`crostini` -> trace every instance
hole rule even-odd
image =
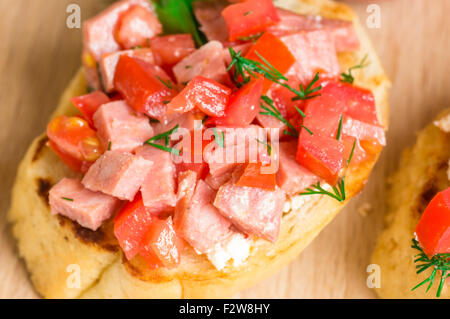
[[[267,276],[296,257],[334,217],[352,197],[362,190],[386,141],[384,135],[388,125],[388,90],[390,85],[373,48],[352,10],[345,5],[328,0],[276,1],[277,7],[270,0],[248,0],[243,2],[211,1],[166,1],[152,5],[143,0],[119,1],[83,24],[83,67],[66,90],[44,134],[35,140],[19,168],[8,218],[36,290],[46,298],[206,298],[227,297]],[[79,271],[79,285],[67,284],[74,264]]]

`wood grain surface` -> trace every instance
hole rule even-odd
[[[351,202],[340,214],[292,264],[258,285],[237,295],[238,298],[374,298],[374,293],[366,285],[367,274],[366,270],[376,238],[382,228],[384,210],[385,186],[388,177],[396,169],[402,149],[414,142],[416,132],[430,121],[441,109],[450,106],[450,19],[446,16],[450,9],[450,0],[346,0],[355,9],[364,23],[368,16],[366,9],[369,4],[378,4],[381,9],[381,28],[368,30],[387,72],[393,83],[391,95],[391,124],[388,136],[388,145],[381,157],[364,192]],[[22,260],[17,257],[17,251],[6,221],[6,213],[9,207],[11,190],[17,167],[32,139],[45,129],[48,118],[55,107],[60,95],[80,65],[81,30],[66,28],[67,4],[74,3],[80,4],[83,19],[89,18],[105,6],[108,0],[0,0],[0,88],[0,298],[38,298],[31,285]]]

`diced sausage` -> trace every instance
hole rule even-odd
[[[193,247],[200,253],[206,253],[211,249],[219,242],[231,234],[230,226],[230,222],[222,216],[212,204],[215,196],[215,191],[210,188],[204,181],[200,180],[197,185],[195,191],[192,201],[188,204],[177,207],[174,220],[177,233],[182,237]]]
[[[321,30],[316,31],[310,31],[292,34],[281,37],[281,39],[297,60],[287,73],[286,77],[292,77],[297,78],[303,83],[308,83],[313,79],[316,72],[320,72],[330,77],[337,77],[340,71],[340,67],[337,58],[336,50],[334,46],[334,41],[328,32]]]
[[[133,109],[124,101],[117,101],[102,105],[93,116],[94,124],[98,131],[97,134],[100,139],[105,150],[109,150],[127,152],[131,152],[136,148],[140,146],[153,135],[153,130],[146,116],[138,113]]]
[[[120,46],[115,39],[114,34],[119,20],[122,14],[129,10],[132,6],[137,5],[141,6],[145,8],[149,8],[149,2],[145,0],[123,0],[112,5],[107,9],[98,15],[86,21],[83,26],[83,40],[84,50],[90,54],[91,54],[95,61],[100,61],[103,54],[110,53],[120,50]]]
[[[278,188],[274,191],[269,191],[259,188],[235,186],[234,179],[226,184],[220,187],[214,202],[214,206],[218,208],[221,214],[233,223],[236,228],[248,234],[255,235],[263,238],[272,242],[276,241],[278,237],[281,221],[281,217],[286,197],[285,192]]]
[[[193,1],[193,7],[195,15],[200,25],[200,30],[205,34],[209,41],[217,40],[216,41],[224,42],[228,40],[228,29],[225,20],[221,14],[222,12],[229,4],[227,0],[204,0],[200,1]]]
[[[85,187],[93,191],[100,191],[104,193],[118,198],[122,200],[133,200],[137,192],[138,192],[153,164],[152,162],[141,157],[130,154],[113,151],[108,151],[92,165],[82,181]]]
[[[224,50],[223,45],[217,41],[211,41],[200,48],[185,58],[172,69],[179,84],[180,83],[187,83],[195,77],[198,76],[202,76],[221,83],[228,83],[229,77],[226,68]]]
[[[94,192],[86,189],[80,181],[76,179],[69,179],[65,178],[52,188],[49,194],[49,200],[52,214],[61,214],[77,222],[84,227],[95,231],[101,226],[102,222],[110,218],[118,208],[120,204],[119,200],[115,198],[99,192]]]
[[[145,179],[141,189],[144,204],[150,211],[158,213],[170,211],[175,207],[177,199],[175,191],[175,177],[176,169],[171,157],[171,154],[148,145],[145,145],[136,149],[136,155],[141,156],[146,159],[153,162],[153,165],[149,172],[145,175]]]
[[[338,52],[358,50],[359,46],[359,41],[352,22],[335,19],[327,19],[320,16],[306,15],[302,15],[279,8],[277,10],[281,21],[273,26],[269,27],[267,31],[272,33],[277,36],[281,36],[300,32],[304,31],[325,30],[331,35],[334,40],[335,46]]]
[[[277,173],[277,183],[283,191],[290,195],[293,195],[300,192],[315,183],[319,181],[319,178],[314,174],[302,166],[296,161],[297,143],[296,141],[291,141],[287,142],[281,142],[279,146],[279,169]]]

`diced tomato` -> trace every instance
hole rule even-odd
[[[146,46],[148,40],[154,37],[158,34],[162,32],[162,26],[155,14],[148,9],[138,5],[128,10],[121,18],[118,24],[115,36],[117,42],[125,49],[130,49],[137,46]]]
[[[150,226],[154,218],[148,209],[144,205],[141,193],[139,192],[135,199],[131,202],[126,203],[114,219],[114,233],[128,261],[138,254],[144,237]]]
[[[263,174],[261,171],[262,167],[262,163],[247,163],[242,174],[238,180],[236,184],[237,186],[246,187],[255,187],[273,191],[276,187],[276,174]]]
[[[231,94],[231,89],[217,82],[201,76],[195,76],[188,84],[178,95],[173,98],[171,102],[167,106],[167,114],[185,113],[194,109],[197,108],[208,115],[218,117],[223,116]]]
[[[331,185],[335,185],[338,180],[340,171],[343,167],[343,157],[344,147],[343,143],[333,138],[325,137],[318,134],[311,135],[304,129],[302,129],[299,138],[298,148],[296,157],[298,162],[305,167],[318,176],[322,178]]]
[[[222,117],[208,119],[207,124],[215,124],[216,126],[237,127],[245,127],[251,123],[252,123],[259,111],[260,101],[262,93],[262,86],[263,80],[259,79],[256,81],[252,81],[233,94],[230,98],[229,102],[225,110],[225,115]]]
[[[272,34],[266,33],[260,37],[256,43],[251,48],[245,57],[248,59],[260,62],[267,66],[266,61],[279,72],[284,75],[296,61],[296,60],[286,45],[279,39]],[[274,83],[273,81],[264,78],[263,89],[263,95],[267,92]],[[264,58],[264,62],[260,57],[260,56]]]
[[[79,117],[73,117],[61,116],[54,119],[48,124],[47,131],[47,135],[50,141],[50,146],[61,158],[68,166],[77,171],[85,173],[91,164],[97,160],[101,156],[102,152],[99,139],[97,138],[96,133],[85,120]]]
[[[450,188],[447,189],[439,193],[433,198],[423,214],[416,228],[415,233],[420,244],[426,254],[430,256],[440,253],[450,253]]]
[[[171,80],[163,70],[157,66],[150,64],[138,59],[124,55],[121,56],[117,66],[114,81],[114,86],[126,100],[136,111],[144,113],[151,117],[165,122],[166,106],[167,102],[176,94],[176,89]]]
[[[150,40],[150,46],[154,55],[155,61],[157,65],[164,66],[172,66],[176,64],[190,54],[195,51],[195,44],[190,34],[178,34],[174,35],[168,35],[164,36],[156,37]]]
[[[242,37],[247,37],[265,31],[270,26],[280,21],[278,14],[272,0],[248,0],[244,2],[231,5],[226,8],[222,11],[222,15],[225,19],[229,33],[229,40],[232,41],[238,40]]]
[[[332,96],[324,95],[309,100],[306,104],[304,112],[306,116],[303,122],[303,125],[314,133],[326,137],[335,139],[337,136],[341,115],[342,117],[345,110],[344,105],[339,100]]]
[[[72,98],[71,101],[79,110],[91,126],[93,126],[93,122],[92,118],[95,113],[101,105],[108,103],[110,100],[107,95],[100,91],[95,91],[91,93],[86,95],[85,95]]]
[[[323,88],[319,91],[322,96],[329,95],[334,97],[340,101],[345,105],[345,114],[354,119],[373,125],[380,125],[377,116],[375,101],[373,94],[370,90],[363,89],[347,83],[337,82],[333,81],[329,82],[324,81],[322,84]]]
[[[198,163],[188,163],[182,162],[178,164],[176,164],[177,170],[178,173],[182,172],[191,171],[195,172],[197,175],[198,179],[203,179],[207,176],[208,172],[208,166],[206,162]]]
[[[139,252],[140,255],[146,260],[150,267],[155,268],[162,266],[169,268],[176,267],[180,261],[181,248],[180,241],[178,238],[173,226],[172,218],[170,217],[165,220],[155,219],[150,226],[144,237],[143,244]]]

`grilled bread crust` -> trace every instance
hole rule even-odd
[[[43,297],[50,298],[219,298],[226,297],[259,281],[293,260],[319,233],[345,205],[328,197],[312,196],[300,209],[284,214],[278,241],[274,244],[258,239],[253,246],[247,262],[240,267],[228,267],[218,272],[204,256],[198,256],[190,247],[185,250],[180,267],[173,270],[162,269],[150,271],[139,258],[129,262],[125,260],[113,235],[111,221],[107,222],[96,232],[90,231],[63,217],[51,215],[47,197],[49,189],[63,177],[77,177],[76,173],[67,168],[46,145],[47,137],[43,134],[34,141],[20,166],[13,191],[12,204],[8,217],[18,244],[20,255],[24,258],[35,288]],[[361,42],[360,51],[338,55],[342,71],[356,64],[368,53],[371,64],[359,72],[355,79],[355,84],[372,90],[375,96],[379,120],[387,129],[388,123],[388,91],[390,83],[367,36],[364,32],[355,14],[348,6],[328,0],[281,0],[276,4],[299,13],[321,15],[328,18],[337,18],[353,21]],[[349,168],[346,183],[347,192],[349,199],[362,190],[379,155],[379,149],[368,162]],[[77,114],[69,100],[72,97],[86,93],[84,74],[80,71],[66,90],[53,116]],[[81,279],[78,284],[76,277],[78,271]]]
[[[380,288],[375,290],[381,298],[436,298],[437,282],[433,287],[427,294],[425,286],[412,291],[411,289],[430,275],[431,269],[419,275],[416,274],[414,258],[418,251],[410,247],[414,232],[422,214],[432,198],[439,192],[450,187],[450,183],[447,173],[449,167],[448,162],[450,158],[450,134],[444,132],[431,123],[419,133],[415,147],[405,150],[400,164],[400,168],[390,180],[390,188],[388,198],[388,212],[385,218],[386,228],[379,238],[378,243],[372,257],[372,263],[380,266],[380,277],[381,281]],[[450,287],[445,285],[440,298],[450,298]],[[450,108],[441,114],[438,119],[450,114]]]

